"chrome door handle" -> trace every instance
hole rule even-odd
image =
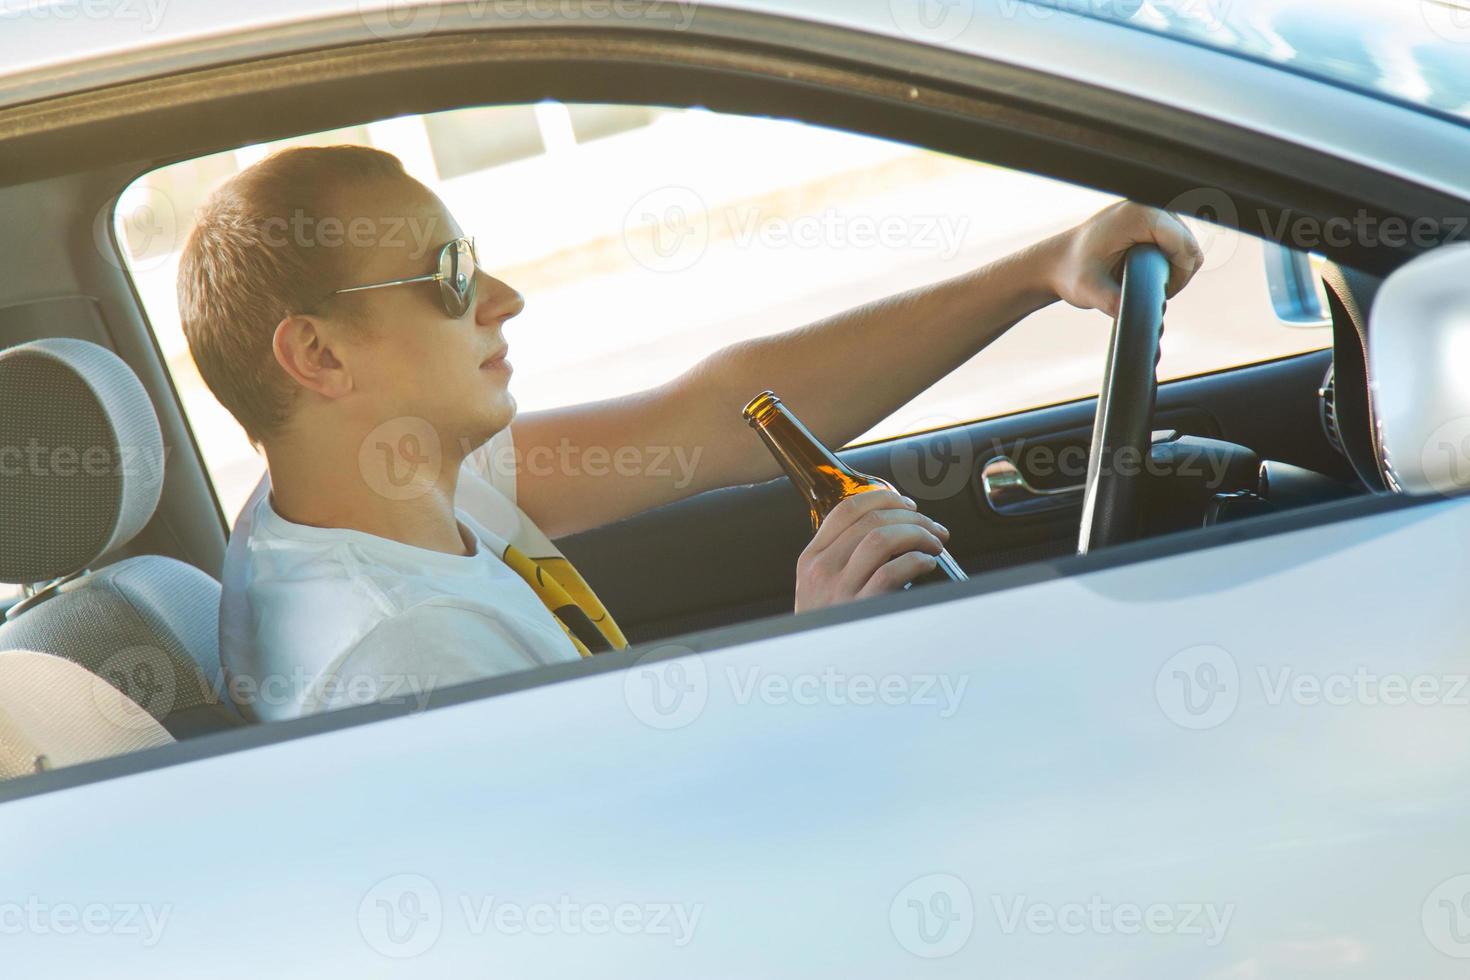
[[[1042,513],[1080,505],[1085,489],[1085,484],[1049,489],[1034,488],[1012,460],[1003,455],[992,458],[980,469],[980,480],[983,494],[991,509],[1000,516],[1011,517]],[[1170,442],[1179,438],[1179,432],[1171,428],[1151,431],[1151,445]]]
[[[1039,489],[1032,486],[1013,461],[1004,456],[998,456],[985,463],[980,472],[980,481],[985,500],[995,513],[1004,517],[1017,517],[1080,506],[1085,488],[1081,485],[1049,489]]]

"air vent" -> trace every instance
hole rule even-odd
[[[1318,392],[1319,404],[1319,414],[1324,433],[1329,444],[1339,453],[1346,456],[1335,411],[1335,381],[1333,368],[1329,367],[1322,385]]]

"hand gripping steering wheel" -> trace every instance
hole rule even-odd
[[[1081,555],[1102,547],[1137,539],[1141,532],[1142,489],[1151,442],[1152,420],[1157,390],[1156,373],[1170,263],[1155,245],[1135,245],[1126,253],[1122,267],[1120,309],[1114,324],[1096,413],[1086,476],[1078,549]]]

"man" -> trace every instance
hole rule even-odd
[[[473,246],[437,197],[381,150],[345,146],[285,150],[236,175],[205,206],[181,256],[179,294],[184,329],[202,377],[266,455],[270,478],[240,516],[226,568],[222,655],[238,701],[260,718],[279,718],[574,658],[623,641],[611,618],[547,539],[607,523],[707,489],[774,478],[780,471],[738,415],[751,394],[770,387],[801,406],[805,423],[827,444],[842,445],[909,401],[1027,315],[1056,300],[1113,314],[1120,298],[1113,272],[1132,244],[1156,241],[1171,261],[1170,295],[1189,281],[1202,257],[1184,225],[1163,212],[1125,203],[985,268],[782,334],[728,346],[665,385],[630,396],[516,417],[504,327],[524,306],[516,290],[473,265]],[[872,491],[836,508],[797,560],[796,610],[801,611],[895,590],[931,569],[949,532],[897,494]],[[669,447],[699,461],[692,474],[590,475],[554,466],[507,468],[510,446],[525,460],[550,447],[616,447],[631,444]]]

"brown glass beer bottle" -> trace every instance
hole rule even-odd
[[[743,409],[742,415],[761,438],[808,505],[814,533],[829,513],[844,499],[867,491],[884,489],[897,491],[887,480],[856,471],[841,461],[806,428],[772,391],[767,390],[755,397]],[[963,581],[968,577],[946,550],[941,550],[935,570],[917,579],[919,583],[948,580]]]

